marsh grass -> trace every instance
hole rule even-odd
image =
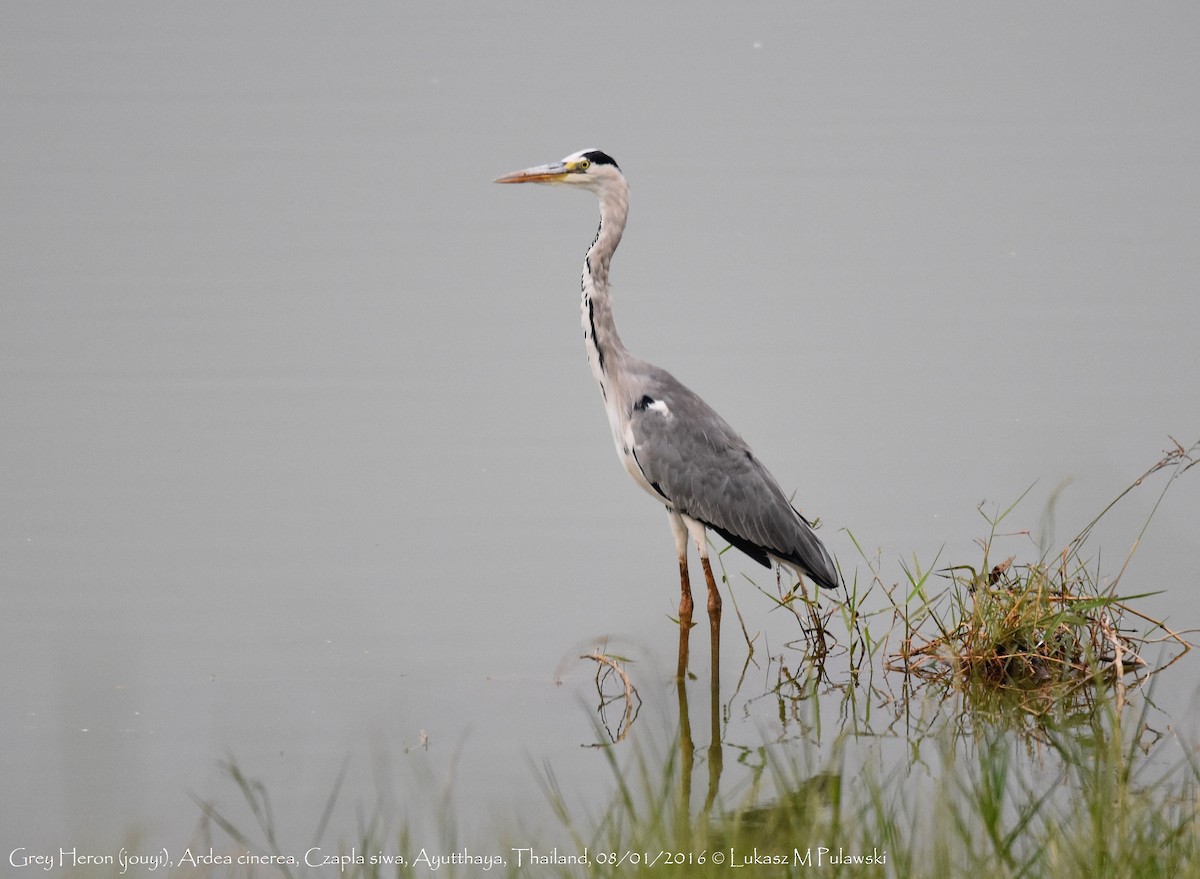
[[[818,766],[804,749],[762,751],[758,775],[727,808],[698,812],[689,795],[687,773],[677,751],[657,756],[638,748],[627,763],[605,749],[616,790],[599,812],[578,812],[548,766],[539,771],[545,796],[566,837],[554,844],[569,854],[588,852],[586,865],[517,867],[513,859],[486,875],[627,877],[644,875],[729,876],[732,868],[748,868],[746,876],[791,876],[810,871],[823,876],[957,877],[970,876],[1070,879],[1200,876],[1200,771],[1187,757],[1164,758],[1174,739],[1147,745],[1145,716],[1122,723],[1112,702],[1106,702],[1085,735],[1059,736],[1032,762],[1019,739],[998,726],[979,729],[969,743],[943,734],[922,741],[922,762],[885,771],[876,761],[853,766],[843,739]],[[362,821],[360,832],[340,850],[416,852],[418,847],[410,830],[373,816]],[[477,876],[480,868],[447,865],[435,873],[411,862],[401,865],[344,864],[336,874],[357,879],[435,875]],[[274,833],[268,815],[253,834],[231,829],[241,847],[262,849]],[[299,867],[287,872],[245,868],[203,875],[258,876],[317,876],[329,871]],[[260,795],[233,764],[242,792],[261,807]],[[441,850],[460,845],[452,828]]]
[[[1198,448],[1176,445],[1061,549],[1025,560],[997,550],[1016,504],[989,516],[979,558],[962,563],[902,564],[902,580],[886,585],[877,557],[850,576],[844,601],[820,605],[779,582],[769,596],[777,609],[795,616],[801,634],[767,659],[766,690],[745,700],[775,699],[777,728],[758,745],[732,745],[728,727],[733,697],[721,707],[713,696],[712,742],[705,749],[692,744],[684,681],[677,682],[682,716],[678,739],[667,744],[631,733],[640,703],[628,658],[598,653],[580,659],[597,664],[597,737],[614,745],[593,750],[608,764],[612,794],[600,800],[564,790],[551,765],[534,766],[555,829],[552,846],[589,856],[586,865],[518,867],[514,858],[485,875],[558,876],[729,876],[731,869],[747,867],[746,876],[792,875],[930,877],[1200,877],[1200,773],[1195,742],[1180,738],[1154,707],[1155,676],[1190,650],[1184,636],[1138,610],[1139,593],[1118,591],[1130,558],[1106,581],[1085,553],[1095,526],[1122,498],[1156,473],[1168,473],[1163,492],[1195,463]],[[243,850],[277,851],[277,834],[267,791],[231,760],[225,768],[255,819],[248,829],[201,801],[207,835],[226,835]],[[357,835],[333,848],[413,853],[419,832],[404,820],[360,809]],[[483,875],[478,868],[445,865],[435,874],[410,862],[402,865],[345,864],[340,876]],[[438,799],[436,836],[447,852],[466,841],[448,787]],[[766,639],[750,632],[734,600],[748,658],[732,693],[737,696]],[[720,789],[724,748],[740,769],[734,789]],[[229,876],[327,875],[304,867],[289,871],[245,870]],[[340,776],[313,836],[321,839],[339,796]],[[822,719],[834,695],[837,716]]]
[[[624,876],[656,875],[666,867],[687,876],[728,876],[731,868],[749,867],[746,875],[791,876],[819,867],[817,875],[927,877],[1200,877],[1200,772],[1177,740],[1151,732],[1146,712],[1122,719],[1115,702],[1102,695],[1087,726],[1069,731],[1055,731],[1035,754],[1004,725],[982,724],[968,740],[945,728],[917,743],[920,758],[886,771],[879,760],[852,761],[849,737],[839,736],[834,748],[818,765],[804,749],[763,749],[759,774],[732,805],[719,812],[695,811],[680,761],[671,753],[658,762],[638,758],[632,770],[611,761],[618,792],[599,816],[574,815],[550,773],[545,791],[564,825],[572,829],[575,847],[610,861],[594,861],[589,870],[561,870],[557,875]]]

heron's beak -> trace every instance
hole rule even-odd
[[[496,179],[495,183],[525,183],[529,182],[542,183],[554,183],[563,181],[571,171],[570,167],[564,162],[556,162],[550,164],[542,165],[506,174]]]

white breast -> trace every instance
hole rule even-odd
[[[616,417],[610,410],[609,417],[612,425],[617,454],[625,468],[638,485],[660,502],[664,500],[661,494],[655,490],[643,473],[635,457],[635,443],[631,424],[626,424],[623,430],[612,420]]]

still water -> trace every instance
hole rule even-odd
[[[5,281],[0,316],[0,849],[111,845],[131,836],[175,851],[199,838],[200,799],[247,818],[221,762],[231,757],[271,792],[284,846],[307,844],[344,765],[347,774],[325,839],[349,838],[363,804],[422,826],[450,790],[463,839],[482,845],[554,825],[536,777],[548,765],[574,801],[599,808],[612,776],[597,749],[593,648],[630,657],[644,706],[623,750],[670,751],[680,726],[674,683],[676,569],[666,517],[620,472],[578,337],[578,272],[597,217],[589,196],[491,186],[494,176],[594,145],[615,155],[633,186],[630,229],[614,262],[617,317],[628,347],[690,383],[741,431],[821,530],[849,579],[863,569],[851,533],[895,583],[902,567],[974,561],[983,518],[1033,488],[1011,519],[1013,553],[1068,539],[1171,443],[1199,437],[1200,61],[1191,44],[1200,14],[1180,4],[1080,16],[1031,4],[862,10],[777,4],[687,18],[618,3],[562,16],[559,5],[454,9],[433,3],[341,9],[267,2],[246,7],[6,3],[0,14],[0,263]],[[726,555],[736,604],[757,647],[751,664],[733,613],[726,614],[718,735],[731,755],[811,741],[766,698],[797,631],[743,575],[772,590],[771,575]],[[1196,583],[1200,487],[1184,479],[1167,495],[1126,576],[1149,612],[1187,630],[1200,620]],[[1116,573],[1162,484],[1132,495],[1094,540],[1104,571]],[[1158,693],[1178,729],[1195,734],[1196,661],[1185,659]],[[696,748],[709,745],[706,652],[693,646]],[[727,756],[723,791],[744,794],[741,761]]]

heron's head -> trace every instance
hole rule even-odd
[[[600,194],[617,183],[624,184],[624,179],[615,161],[603,151],[587,149],[575,153],[559,161],[529,168],[504,175],[496,179],[496,183],[527,183],[560,184],[580,187]]]

